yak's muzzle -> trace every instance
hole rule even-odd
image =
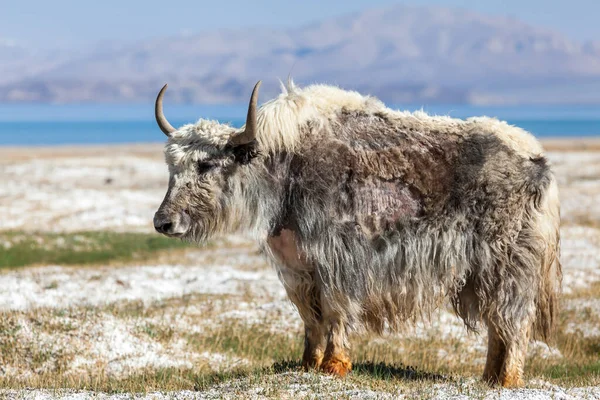
[[[153,221],[154,225],[156,231],[167,236],[180,237],[186,234],[190,228],[191,224],[191,220],[189,216],[185,211],[175,214],[167,214],[160,210],[155,213]]]

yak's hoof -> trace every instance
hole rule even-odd
[[[500,378],[496,375],[490,375],[484,374],[483,379],[486,382],[491,386],[500,385],[505,388],[518,388],[524,386],[524,382],[519,374],[506,374]]]
[[[326,373],[341,377],[345,377],[352,369],[352,364],[349,358],[345,356],[334,355],[324,360],[320,368]]]
[[[303,367],[305,371],[309,371],[318,369],[321,367],[323,360],[323,352],[321,351],[315,351],[314,353],[309,356],[307,356],[303,357],[302,366]]]
[[[516,388],[523,387],[524,383],[522,379],[519,375],[513,375],[507,374],[509,375],[505,375],[501,380],[501,383],[504,388]]]

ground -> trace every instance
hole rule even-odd
[[[165,192],[168,177],[159,145],[0,150],[0,394],[0,398],[44,399],[58,397],[73,399],[170,398],[495,398],[543,399],[600,398],[600,206],[600,146],[597,142],[545,143],[560,185],[563,222],[561,229],[564,295],[556,339],[551,345],[532,341],[526,368],[526,388],[517,390],[490,388],[479,381],[485,359],[486,332],[468,333],[448,307],[406,331],[381,337],[365,334],[352,337],[354,370],[345,380],[301,371],[302,324],[277,278],[251,241],[235,236],[218,239],[201,248],[157,236],[152,230],[152,216]]]

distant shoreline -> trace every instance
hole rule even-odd
[[[0,146],[0,164],[18,160],[20,161],[34,159],[40,159],[71,157],[112,157],[124,155],[155,159],[164,159],[163,152],[164,143],[155,143],[149,142],[147,143],[89,144],[47,145],[22,145]]]
[[[539,139],[546,151],[568,151],[572,152],[577,151],[588,151],[592,152],[596,151],[600,151],[600,137],[579,138],[567,137],[560,137],[556,138],[549,138]]]

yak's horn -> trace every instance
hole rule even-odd
[[[158,94],[155,104],[155,115],[156,121],[159,127],[164,134],[168,136],[176,130],[168,121],[164,115],[163,110],[163,99],[164,93],[169,85],[165,84]]]
[[[246,122],[244,131],[232,138],[231,142],[235,145],[239,145],[246,144],[254,140],[255,140],[257,128],[257,117],[256,115],[259,89],[262,81],[258,81],[254,88],[250,99]]]

